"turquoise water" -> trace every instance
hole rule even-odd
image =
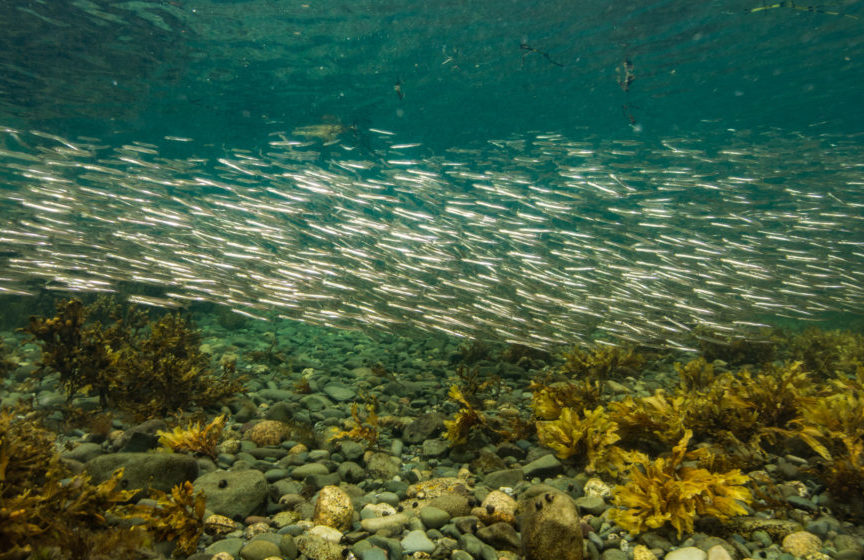
[[[259,318],[277,314],[319,324],[392,330],[406,326],[464,336],[479,335],[544,345],[596,337],[678,344],[696,324],[724,332],[775,323],[823,321],[850,327],[864,308],[861,207],[864,58],[862,2],[811,4],[740,2],[642,2],[623,7],[608,2],[322,2],[43,2],[11,0],[0,5],[0,111],[3,218],[0,291],[31,295],[43,287],[84,292],[126,289],[140,302],[171,306],[211,300]]]
[[[864,76],[861,39],[864,10],[858,1],[800,4],[760,10],[761,2],[637,2],[624,7],[604,2],[388,2],[207,2],[180,0],[168,2],[44,2],[9,0],[0,9],[5,32],[1,39],[4,124],[49,128],[60,134],[127,134],[144,142],[168,135],[190,136],[216,144],[250,148],[260,146],[268,133],[315,122],[329,114],[347,124],[397,130],[419,141],[445,146],[536,130],[578,133],[585,127],[604,135],[628,135],[631,114],[648,136],[698,135],[728,128],[782,127],[791,130],[858,134],[862,127],[860,84]],[[619,67],[631,60],[633,79],[627,92],[620,85]],[[401,83],[402,99],[393,89]]]

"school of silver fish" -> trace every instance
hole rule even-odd
[[[274,134],[258,152],[226,149],[213,157],[193,139],[167,137],[157,145],[134,142],[120,146],[95,138],[63,138],[48,133],[2,128],[0,138],[0,294],[30,294],[44,287],[75,292],[134,290],[131,300],[155,306],[182,306],[195,301],[215,302],[256,318],[290,317],[313,324],[370,330],[414,329],[463,337],[493,338],[545,348],[600,339],[612,344],[639,342],[686,349],[689,334],[699,325],[719,334],[755,329],[778,320],[810,321],[835,313],[862,313],[864,302],[864,151],[854,138],[728,131],[722,139],[609,140],[586,133],[578,139],[555,133],[534,133],[438,153],[386,130],[329,131],[324,142],[311,126]]]

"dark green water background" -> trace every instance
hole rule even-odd
[[[692,136],[718,129],[776,127],[857,135],[864,124],[861,86],[864,82],[864,9],[860,1],[771,5],[745,0],[720,1],[606,2],[477,0],[428,2],[408,1],[203,1],[5,0],[0,6],[0,120],[7,126],[45,129],[64,136],[122,134],[143,141],[174,135],[250,149],[264,142],[268,133],[332,117],[346,124],[394,130],[433,146],[449,146],[538,129],[573,134],[586,127],[595,133],[627,137],[635,120],[645,136]],[[634,79],[626,93],[619,84],[618,69],[626,59],[632,62]],[[401,83],[402,100],[393,89]]]

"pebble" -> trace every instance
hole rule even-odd
[[[790,534],[783,538],[782,545],[782,550],[794,556],[802,558],[810,554],[817,552],[821,549],[822,543],[821,539],[816,535],[806,531],[797,531]]]
[[[417,552],[423,552],[431,554],[435,549],[435,545],[422,530],[413,530],[403,537],[400,542],[405,554],[413,554]]]
[[[524,477],[522,469],[505,469],[489,473],[485,476],[483,481],[485,485],[494,490],[504,487],[514,487],[524,479]]]
[[[439,529],[449,522],[451,517],[449,513],[436,507],[426,506],[421,509],[419,513],[420,520],[423,522],[424,526],[430,529]]]
[[[329,542],[336,543],[338,544],[342,539],[343,533],[336,529],[335,528],[323,525],[316,525],[307,531],[308,535],[317,537]]]
[[[389,504],[385,503],[378,503],[374,504],[367,504],[360,510],[360,520],[378,517],[382,517],[396,514],[397,510]]]
[[[520,538],[513,526],[508,523],[502,522],[498,522],[478,529],[476,534],[479,539],[498,550],[505,550],[518,551],[520,548]],[[621,560],[627,560],[626,557]]]
[[[601,515],[609,507],[602,497],[594,495],[586,495],[575,500],[575,502],[580,511],[592,515]]]
[[[388,560],[388,556],[386,551],[378,547],[373,546],[364,549],[358,553],[360,560]]]
[[[376,499],[378,503],[382,503],[390,505],[394,507],[398,506],[400,501],[399,495],[393,492],[389,492],[385,491],[377,494]]]
[[[276,544],[267,540],[260,539],[256,539],[251,541],[240,549],[239,553],[242,560],[262,560],[274,556],[279,557],[281,553],[280,547]]]
[[[667,553],[664,558],[664,560],[707,560],[707,556],[706,552],[696,547],[690,546],[677,549]]]
[[[324,464],[318,463],[310,463],[296,467],[291,473],[291,477],[296,480],[302,480],[308,477],[316,475],[325,475],[329,474],[329,469]]]
[[[861,549],[841,549],[833,556],[834,560],[860,560],[864,558],[864,554]]]
[[[407,525],[411,519],[406,513],[399,513],[394,515],[390,515],[385,517],[380,517],[365,519],[361,521],[361,527],[365,530],[373,533],[379,531]]]
[[[447,440],[439,439],[430,439],[423,442],[422,447],[422,452],[425,457],[438,457],[446,453],[450,450],[450,444]]]
[[[325,385],[322,390],[328,396],[334,400],[339,402],[350,401],[356,397],[356,392],[350,387],[342,384],[332,383],[331,384]]]
[[[359,443],[352,440],[342,440],[340,444],[340,451],[347,460],[351,461],[355,461],[361,458],[365,450],[364,446]]]
[[[627,560],[627,554],[623,551],[619,549],[612,548],[604,550],[601,554],[601,560]]]
[[[229,537],[218,541],[206,547],[205,552],[209,554],[215,554],[223,552],[232,555],[232,557],[237,557],[244,545],[244,539],[237,537]]]
[[[553,475],[562,471],[562,463],[552,454],[547,454],[522,466],[522,471],[525,477],[528,478]]]
[[[708,549],[707,554],[707,560],[734,560],[726,548],[719,544],[717,544]]]

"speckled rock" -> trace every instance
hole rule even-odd
[[[498,522],[502,522],[511,524],[515,523],[515,515],[517,504],[513,498],[503,492],[497,490],[493,490],[488,494],[479,507],[474,508],[470,513],[476,516],[485,524],[490,525]]]
[[[821,539],[817,536],[806,531],[796,531],[784,537],[782,541],[782,549],[786,552],[800,558],[803,558],[811,554],[819,551],[822,545]]]
[[[262,420],[247,430],[244,437],[260,447],[279,445],[283,440],[287,438],[290,432],[290,427],[284,423],[276,420]]]
[[[386,453],[377,452],[371,454],[366,460],[366,469],[370,476],[374,478],[379,478],[383,480],[389,480],[396,476],[400,471],[401,467],[401,460]]]
[[[428,500],[426,503],[427,506],[438,508],[447,512],[451,517],[464,516],[469,515],[471,508],[468,495],[454,494],[449,494]]]
[[[742,516],[740,517],[734,517],[725,521],[727,529],[746,535],[749,535],[756,531],[764,531],[775,539],[779,540],[789,534],[802,529],[801,524],[791,520],[773,519],[769,519],[751,516]]]
[[[343,560],[343,553],[344,547],[340,545],[312,535],[304,534],[295,538],[295,542],[299,551],[311,560]]]
[[[272,532],[271,527],[269,523],[265,521],[259,521],[252,523],[245,528],[243,532],[244,538],[251,539],[259,535],[260,535]]]
[[[645,545],[640,544],[633,547],[633,560],[657,560],[656,555]]]
[[[407,498],[431,499],[450,494],[470,495],[466,481],[460,478],[452,477],[442,477],[416,483],[409,486],[406,491]]]
[[[590,478],[585,484],[583,490],[585,497],[598,497],[604,499],[610,498],[612,494],[611,487],[599,478]]]
[[[221,515],[215,514],[207,517],[204,521],[204,529],[207,534],[212,535],[223,535],[231,532],[238,528],[238,524],[228,517]]]
[[[549,491],[534,497],[525,509],[522,527],[522,552],[527,560],[582,560],[583,554],[581,523],[577,508],[572,499],[565,494],[557,491]]]
[[[323,525],[337,529],[344,532],[350,529],[352,521],[353,507],[350,497],[345,491],[336,486],[325,486],[320,491],[317,499],[313,516],[313,522],[317,525]]]

